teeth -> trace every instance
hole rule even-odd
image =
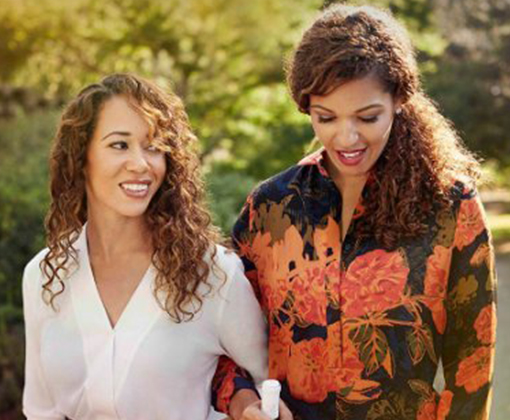
[[[359,156],[365,151],[361,150],[363,151],[351,152],[352,153],[344,152],[340,152],[342,155],[343,156],[347,158],[354,158]]]
[[[145,191],[147,190],[149,186],[146,184],[122,184],[122,187],[127,190],[139,192],[140,191]]]

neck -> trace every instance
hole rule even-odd
[[[368,174],[355,175],[349,176],[345,176],[339,173],[335,166],[328,161],[330,160],[326,160],[326,167],[328,172],[335,184],[345,201],[345,197],[358,197],[361,193],[366,182],[368,178]]]
[[[338,176],[333,179],[338,189],[339,189],[343,198],[348,197],[359,196],[365,184],[367,179],[367,175],[359,175],[361,176],[344,177]]]
[[[142,218],[121,218],[95,217],[94,213],[89,211],[87,227],[87,238],[90,255],[107,260],[111,260],[121,256],[125,257],[131,254],[140,252],[147,253],[152,253],[152,246],[149,233],[146,224]]]

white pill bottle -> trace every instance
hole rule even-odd
[[[279,404],[281,387],[280,383],[276,380],[265,380],[262,384],[261,392],[262,400],[261,404],[262,406],[262,410],[271,420],[275,420],[279,419]]]

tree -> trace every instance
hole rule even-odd
[[[438,71],[428,79],[431,92],[441,105],[444,111],[456,124],[470,148],[476,150],[486,157],[495,159],[502,165],[506,166],[510,165],[510,97],[510,2],[501,0],[437,0],[437,14],[441,30],[448,41],[448,45],[444,55],[437,62]]]

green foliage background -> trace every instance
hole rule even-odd
[[[22,323],[20,282],[23,266],[44,244],[43,221],[48,202],[47,185],[47,154],[62,105],[82,87],[108,73],[123,71],[136,72],[176,91],[184,100],[194,128],[201,141],[201,155],[216,221],[228,233],[249,190],[259,181],[291,165],[302,157],[313,136],[307,118],[296,111],[286,90],[283,69],[285,57],[320,8],[332,2],[316,0],[255,0],[248,2],[232,0],[97,0],[0,0],[0,410],[18,418],[22,380]],[[491,168],[508,173],[510,160],[510,3],[503,1],[473,0],[373,0],[367,3],[391,8],[408,27],[415,43],[426,89],[458,127],[468,145],[482,156],[492,160]]]

